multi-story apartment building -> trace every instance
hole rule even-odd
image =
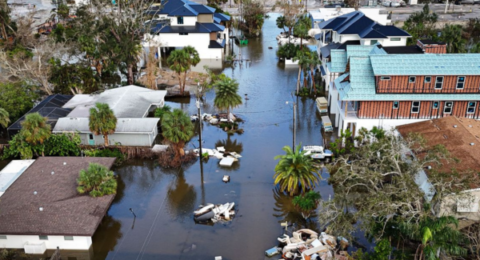
[[[335,116],[335,126],[339,127],[339,131],[349,128],[355,133],[362,127],[370,129],[374,126],[389,128],[404,124],[449,116],[453,116],[480,119],[480,54],[446,54],[446,45],[428,40],[419,40],[417,46],[395,47],[384,47],[379,44],[372,46],[347,46],[344,55],[332,55],[331,66],[343,71],[333,82],[329,89],[329,104],[331,113]]]

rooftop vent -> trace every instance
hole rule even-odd
[[[433,168],[429,165],[430,166],[426,166],[427,169],[430,170]]]
[[[453,125],[454,128],[457,128],[457,125]]]
[[[475,143],[471,142],[473,143],[470,143],[471,146],[474,146]]]
[[[54,175],[54,171],[53,172],[52,170],[51,175]]]
[[[471,128],[474,126],[470,125],[468,126]]]
[[[37,191],[34,191],[33,194],[36,195],[37,195]]]
[[[39,211],[43,211],[43,207],[39,207]]]
[[[67,165],[67,163],[65,162],[63,162],[63,165]]]

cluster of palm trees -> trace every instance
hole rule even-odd
[[[298,50],[296,54],[292,61],[298,61],[299,70],[298,74],[297,83],[296,94],[299,95],[300,91],[300,78],[303,71],[303,88],[308,90],[308,80],[310,77],[310,94],[312,91],[316,94],[315,75],[315,70],[317,66],[321,64],[321,62],[316,51],[311,51],[307,48],[303,48]]]

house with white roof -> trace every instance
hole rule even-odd
[[[36,160],[15,160],[10,162],[0,173],[0,247],[10,249],[22,249],[26,254],[44,254],[47,249],[74,250],[89,250],[92,245],[92,238],[113,201],[115,194],[95,198],[87,195],[78,194],[76,188],[79,171],[88,167],[90,163],[98,163],[110,169],[114,165],[115,158],[77,157],[40,157]]]
[[[159,46],[158,53],[162,54],[161,48],[182,48],[189,45],[194,47],[199,53],[200,59],[223,60],[225,48],[229,43],[229,31],[226,25],[230,20],[230,16],[220,13],[216,13],[214,8],[201,4],[185,0],[175,0],[171,1],[162,1],[163,5],[157,9],[152,8],[147,11],[155,16],[154,21],[155,25],[152,26],[151,33],[146,35],[146,38],[151,39],[152,44]]]
[[[94,135],[89,128],[89,110],[94,107],[96,103],[107,103],[117,118],[116,132],[108,136],[110,145],[143,146],[150,146],[154,143],[155,139],[158,134],[158,126],[159,118],[147,118],[148,114],[153,111],[158,107],[163,107],[166,91],[156,90],[131,85],[129,86],[110,89],[96,95],[84,94],[76,95],[65,104],[63,108],[73,109],[67,116],[59,119],[51,133],[68,133],[75,132],[79,134],[81,139],[81,143],[85,145],[104,145],[103,135]]]

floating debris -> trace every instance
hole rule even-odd
[[[194,212],[194,221],[202,223],[207,222],[211,222],[215,223],[219,221],[224,220],[229,221],[235,215],[235,211],[233,209],[236,203],[232,202],[233,203],[228,203],[216,205],[212,204],[207,204],[206,206],[200,205],[199,209]]]

